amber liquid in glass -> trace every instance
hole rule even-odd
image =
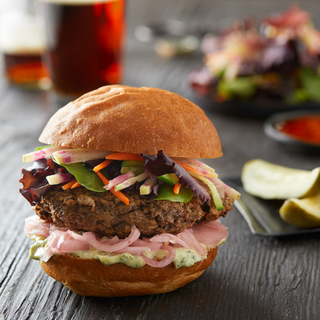
[[[27,52],[7,53],[4,52],[3,55],[5,71],[6,76],[9,81],[14,84],[25,87],[32,88],[40,88],[47,89],[50,85],[50,81],[48,77],[48,71],[44,65],[42,61],[42,53],[31,53]]]
[[[45,18],[48,43],[47,44],[47,53],[46,57],[50,69],[50,73],[54,88],[56,93],[67,96],[77,97],[87,92],[109,84],[117,84],[121,82],[123,73],[122,58],[124,31],[124,0],[100,1],[86,1],[81,4],[59,1],[58,3],[46,0],[42,2],[43,10]]]

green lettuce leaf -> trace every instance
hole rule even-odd
[[[42,146],[35,148],[35,151],[41,150],[46,148],[53,147],[55,146],[53,145],[45,145],[43,146]]]
[[[304,90],[309,99],[313,101],[320,102],[320,89],[319,91],[320,85],[320,76],[314,72],[310,69],[304,68],[302,68],[299,73],[299,79]]]
[[[255,94],[256,90],[256,85],[253,78],[251,77],[241,77],[230,80],[224,79],[222,79],[219,81],[217,89],[219,93],[221,93],[229,99],[231,99],[235,96],[244,98],[248,98],[247,99],[251,97]]]
[[[64,164],[60,166],[64,167],[70,174],[72,174],[80,184],[89,190],[97,192],[103,192],[107,191],[102,187],[104,186],[101,180],[97,175],[95,172],[91,171],[84,166],[83,163],[73,163],[71,164]],[[106,171],[103,170],[99,171],[106,176]]]
[[[165,183],[165,184],[160,185],[158,189],[158,195],[156,199],[154,200],[168,200],[174,202],[182,202],[186,203],[190,201],[194,195],[194,194],[192,190],[193,189],[187,188],[183,185],[180,189],[180,190],[179,194],[175,194],[173,191],[173,186]]]

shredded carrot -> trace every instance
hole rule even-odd
[[[111,193],[115,195],[115,196],[121,200],[127,205],[129,205],[129,199],[120,191],[114,191],[114,187],[110,190],[111,192]]]
[[[96,173],[99,177],[103,183],[104,185],[108,185],[109,184],[109,180],[99,171],[96,172]]]
[[[112,161],[110,160],[105,160],[105,161],[94,167],[93,170],[95,172],[99,171],[103,169],[109,165]]]
[[[114,186],[111,190],[110,188],[111,193],[113,194],[127,205],[129,205],[129,199],[120,191],[114,191]],[[109,180],[99,171],[96,172],[96,173],[100,178],[104,184],[104,185],[108,185],[109,184]]]
[[[77,181],[78,180],[73,180],[71,181],[61,187],[63,188],[61,189],[65,190],[70,189]]]
[[[211,177],[213,176],[211,175],[209,175],[201,173],[201,172],[194,168],[188,165],[176,160],[173,160],[178,163],[182,166],[182,167],[188,171],[196,173],[202,176]]]
[[[179,183],[176,183],[174,186],[173,190],[175,194],[179,194],[181,186],[183,185]]]
[[[81,186],[81,185],[77,180],[71,187],[71,189],[73,189]]]
[[[137,154],[123,153],[114,153],[107,156],[106,159],[113,160],[121,160],[125,161],[129,160],[134,161],[144,161],[143,157]]]

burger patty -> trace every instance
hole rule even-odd
[[[64,191],[59,187],[55,187],[42,197],[40,202],[34,208],[36,213],[41,219],[48,220],[52,220],[56,225],[84,231],[91,231],[100,235],[111,236],[117,236],[120,238],[125,238],[130,234],[132,225],[136,226],[143,237],[151,237],[157,234],[166,233],[178,233],[195,224],[205,223],[226,215],[228,211],[232,209],[233,199],[226,196],[223,200],[224,210],[217,210],[213,202],[203,204],[200,199],[195,197],[188,203],[173,202],[166,200],[146,200],[140,197],[137,191],[133,190],[126,193],[130,201],[129,205],[125,204],[110,192],[99,193],[82,188],[69,189]]]

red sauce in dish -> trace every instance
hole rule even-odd
[[[310,116],[307,116],[299,118],[289,120],[278,124],[276,128],[280,131],[291,136],[304,142],[316,144],[320,145],[320,115],[314,115]]]

